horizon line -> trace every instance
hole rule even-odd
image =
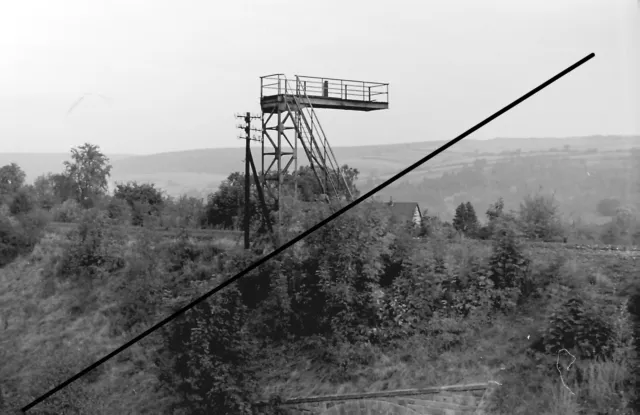
[[[509,139],[516,140],[541,140],[554,139],[561,140],[611,137],[626,138],[640,138],[640,133],[636,134],[598,134],[574,136],[568,136],[556,137],[552,136],[530,137],[507,137],[477,138],[469,138],[465,141],[489,142],[488,141]],[[108,156],[121,156],[134,157],[151,156],[164,154],[181,153],[196,151],[211,150],[244,149],[244,144],[236,146],[214,147],[203,147],[180,150],[171,150],[152,153],[104,153]],[[382,147],[384,146],[405,145],[409,145],[429,143],[435,143],[448,141],[447,140],[432,140],[404,142],[375,144],[353,145],[345,145],[331,146],[335,149],[340,148]],[[33,152],[19,151],[21,152],[0,151],[0,155],[57,155],[68,154],[65,152]]]

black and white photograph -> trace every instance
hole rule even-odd
[[[2,0],[0,10],[0,415],[640,415],[640,0],[396,0],[246,0],[224,1],[186,0]]]

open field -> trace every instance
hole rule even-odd
[[[220,238],[240,241],[243,236],[243,231],[203,229],[188,229],[188,232],[191,238],[198,240],[211,240],[220,239]],[[48,228],[51,232],[58,234],[64,234],[78,227],[78,223],[51,222]],[[178,229],[168,229],[159,228],[151,230],[163,238],[174,238],[179,234],[180,230]],[[134,235],[143,231],[143,229],[138,227],[126,226],[120,225],[122,226],[113,226],[115,229]]]

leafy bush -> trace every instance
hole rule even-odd
[[[51,215],[46,211],[39,208],[35,208],[27,213],[18,215],[17,219],[19,226],[19,231],[23,236],[27,242],[29,249],[33,248],[40,240],[44,234],[45,229],[51,220]]]
[[[118,252],[121,246],[121,242],[114,238],[112,233],[109,233],[106,214],[93,209],[85,211],[80,221],[78,229],[69,234],[70,243],[66,248],[56,273],[59,278],[69,278],[89,285],[97,278],[104,274],[124,267],[124,262]]]
[[[167,284],[167,279],[163,277],[161,267],[155,256],[154,247],[156,243],[148,235],[143,235],[133,246],[131,251],[125,257],[126,265],[123,273],[117,281],[117,285],[114,289],[119,303],[119,320],[115,325],[117,329],[127,331],[139,324],[146,324],[152,321],[160,308],[162,300],[162,289],[167,288],[174,288]]]
[[[23,185],[26,179],[26,175],[20,166],[15,163],[11,163],[11,164],[0,167],[0,201],[4,202],[18,191]]]
[[[552,312],[549,318],[547,327],[544,333],[544,344],[547,352],[556,353],[561,349],[574,350],[580,358],[595,359],[610,359],[616,347],[616,333],[612,322],[607,316],[607,309],[595,304],[587,298],[574,294],[557,309]]]
[[[559,219],[557,202],[553,198],[539,194],[534,196],[527,196],[521,204],[519,211],[519,221],[523,231],[527,238],[531,239],[550,240],[557,236],[565,236]]]
[[[414,251],[412,256],[406,260],[400,276],[394,282],[390,293],[385,303],[385,314],[383,318],[385,325],[385,331],[393,338],[409,336],[422,332],[426,323],[431,317],[434,311],[441,306],[441,301],[445,292],[443,284],[447,277],[446,272],[436,268],[436,259],[427,250]]]
[[[529,259],[523,254],[521,245],[517,240],[515,230],[511,223],[499,220],[495,227],[493,251],[488,264],[489,268],[488,275],[497,291],[503,290],[495,296],[495,308],[513,308],[515,305],[514,301],[518,301],[521,295],[525,298],[534,290],[529,277]]]
[[[10,263],[24,251],[26,243],[23,236],[17,231],[9,220],[5,217],[0,217],[0,266],[4,266]]]
[[[62,203],[61,205],[55,206],[51,209],[52,220],[56,222],[70,223],[77,222],[80,218],[82,214],[82,209],[78,202],[72,199],[69,199]]]
[[[389,217],[376,208],[367,206],[360,209],[354,209],[326,225],[308,237],[305,244],[307,250],[306,257],[299,266],[299,273],[294,274],[292,283],[299,287],[298,295],[292,297],[292,308],[298,316],[297,322],[307,327],[301,327],[302,333],[309,329],[311,333],[328,333],[348,341],[357,341],[368,336],[367,331],[376,324],[377,308],[374,293],[378,290],[384,270],[383,255],[389,253],[394,236],[387,229]],[[318,223],[317,216],[311,215],[306,219]],[[326,212],[319,210],[314,213],[324,216]]]
[[[176,199],[170,198],[165,199],[165,208],[163,209],[162,220],[162,226],[171,227],[178,227],[197,228],[202,224],[204,217],[204,203],[202,199],[183,195]]]
[[[9,218],[5,216],[0,216],[0,266],[4,266],[11,262],[20,255],[30,252],[42,236],[49,219],[45,212],[36,209],[26,214],[22,214],[15,218]]]
[[[112,223],[118,225],[127,225],[131,224],[132,220],[132,212],[131,207],[128,202],[122,199],[116,198],[110,198],[107,204],[106,209],[107,214]]]
[[[134,226],[146,226],[146,222],[149,220],[148,216],[158,217],[161,213],[164,207],[164,199],[161,191],[152,184],[139,184],[136,182],[131,182],[126,184],[117,184],[114,193],[114,198],[125,201],[130,207],[132,212],[131,223]]]
[[[244,328],[247,311],[243,305],[238,291],[233,285],[225,290],[224,295],[216,296],[186,312],[179,324],[170,325],[165,331],[166,341],[164,370],[161,378],[176,391],[181,399],[177,406],[193,414],[251,414],[257,388],[256,380],[252,375],[253,369],[253,357],[256,352],[255,344]]]
[[[14,196],[9,206],[10,214],[16,215],[20,214],[27,213],[34,209],[35,203],[31,194],[25,189],[20,189]]]
[[[195,262],[201,254],[201,252],[190,239],[188,231],[182,228],[179,233],[177,238],[167,247],[168,271],[171,272],[176,272],[182,270],[187,264]]]

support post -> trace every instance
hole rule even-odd
[[[278,222],[276,225],[276,233],[277,243],[279,244],[281,240],[282,214],[282,183],[283,175],[281,159],[282,153],[282,138],[283,132],[282,117],[282,113],[278,110],[277,117],[278,127],[276,156],[277,160],[277,204],[278,213],[277,214]]]
[[[253,171],[254,179],[256,183],[257,191],[260,202],[264,220],[270,235],[271,235],[275,250],[278,246],[278,242],[274,233],[269,216],[262,188],[259,183],[259,180],[257,172],[251,153],[249,153],[249,160],[252,171]]]
[[[250,147],[250,142],[251,138],[250,133],[251,114],[247,111],[245,119],[246,125],[245,129],[246,135],[245,171],[245,190],[244,217],[244,249],[250,249],[250,173],[251,152]]]

